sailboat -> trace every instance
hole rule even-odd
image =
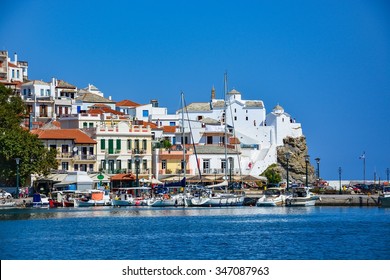
[[[169,194],[169,188],[183,188],[185,191],[186,183],[186,153],[184,131],[184,94],[182,91],[181,95],[182,107],[182,124],[181,128],[183,143],[182,142],[183,150],[183,166],[184,176],[180,182],[175,182],[164,184],[164,191],[160,192],[157,196],[153,197],[148,200],[148,206],[155,207],[159,207],[186,206],[186,196],[185,192],[176,194],[173,195]]]
[[[228,168],[228,161],[231,166],[232,162],[228,160],[227,155],[227,145],[228,139],[226,114],[227,106],[227,74],[225,73],[224,87],[225,89],[225,119],[224,123],[225,125],[224,129],[225,133],[224,141],[225,155],[225,180],[221,183],[209,186],[206,186],[208,190],[202,192],[196,197],[187,200],[188,202],[188,206],[195,207],[210,207],[233,206],[242,206],[244,202],[245,195],[234,193],[228,193],[229,182],[226,179],[228,176],[227,172]],[[220,192],[215,191],[218,188],[224,188],[224,191]]]

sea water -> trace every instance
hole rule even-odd
[[[371,207],[317,207],[283,207],[266,208],[256,207],[198,208],[162,208],[134,207],[114,208],[108,207],[41,209],[16,209],[0,210],[0,259],[5,260],[168,260],[293,260],[390,260],[390,209]]]

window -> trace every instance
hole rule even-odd
[[[237,116],[234,116],[234,120],[237,121]]]
[[[56,150],[57,146],[55,145],[50,145],[49,148],[51,150]]]
[[[23,89],[23,95],[26,95],[27,93],[27,89]]]
[[[148,140],[144,139],[142,141],[142,149],[146,151],[147,149],[147,141]]]
[[[199,121],[203,119],[203,116],[199,115],[198,117],[197,115],[197,120]]]
[[[20,76],[20,70],[17,70],[17,77],[19,80]]]
[[[83,128],[87,128],[88,124],[89,123],[85,122],[83,124]]]
[[[137,151],[138,152],[140,147],[139,146],[139,139],[136,139],[135,142],[135,148]]]
[[[116,167],[118,170],[122,169],[121,162],[121,160],[117,160],[116,163]]]
[[[62,162],[62,170],[66,170],[66,172],[69,168],[69,163],[67,162]]]
[[[15,71],[16,70],[12,69],[12,78],[15,78]]]
[[[176,137],[172,137],[172,144],[175,145],[176,143]]]
[[[144,159],[142,161],[142,168],[145,172],[148,168],[147,165],[147,161],[148,160]]]
[[[28,91],[28,95],[31,96],[31,89],[29,87]]]
[[[40,89],[40,95],[43,96],[44,96],[44,89]]]
[[[221,168],[222,172],[224,172],[226,167],[226,160],[225,159],[221,159]]]
[[[105,139],[101,139],[101,150],[105,150],[106,149],[106,145],[104,144],[106,144]]]
[[[234,110],[234,113],[238,112],[237,111],[236,107]]]
[[[121,149],[121,141],[122,140],[118,139],[116,141],[116,148],[119,152]]]
[[[89,123],[89,128],[93,128],[93,123]]]
[[[113,154],[114,152],[114,150],[113,139],[109,139],[108,142],[108,152],[109,154]]]
[[[89,155],[94,155],[94,147],[89,147]]]
[[[106,170],[106,160],[101,160],[101,169]]]
[[[69,146],[67,145],[62,145],[61,152],[64,153],[68,153],[69,151]]]
[[[175,126],[177,124],[174,122],[169,122],[169,126]]]
[[[49,96],[50,96],[50,90],[48,88],[46,91],[46,95]]]
[[[205,173],[209,173],[210,165],[210,159],[204,159],[203,162],[203,172]]]
[[[142,113],[143,118],[144,117],[148,117],[149,115],[149,111],[147,110],[143,110]]]
[[[78,164],[74,164],[74,171],[78,171],[79,169],[79,165]]]
[[[132,149],[132,141],[133,140],[129,139],[127,141],[127,149],[130,150]]]
[[[248,121],[248,116],[246,116],[246,121]]]
[[[213,137],[211,136],[207,136],[207,144],[213,144]]]
[[[109,160],[108,163],[108,172],[111,174],[115,173],[114,172],[114,160]]]
[[[166,169],[167,164],[166,160],[162,160],[161,163],[161,169],[164,170]]]

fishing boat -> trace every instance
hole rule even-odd
[[[89,190],[80,194],[79,197],[74,199],[74,207],[83,207],[102,206],[111,206],[111,199],[107,190],[97,190],[93,189],[95,190]]]
[[[381,207],[387,208],[390,207],[390,186],[384,186],[383,188],[383,192],[381,196],[380,197]]]
[[[261,207],[265,207],[270,206],[272,207],[277,206],[281,206],[285,205],[286,200],[289,196],[285,194],[285,190],[284,188],[276,187],[272,187],[268,189],[267,189],[261,197],[257,200],[256,205],[256,206]]]
[[[184,194],[177,194],[173,195],[165,194],[157,197],[152,198],[148,200],[148,206],[155,207],[171,207],[184,206],[185,204]]]
[[[126,192],[122,193],[121,193],[115,197],[115,198],[111,200],[111,205],[114,206],[118,207],[125,206],[131,206],[135,204],[133,196],[131,194],[127,194]]]
[[[309,187],[303,186],[296,186],[291,188],[292,192],[290,197],[286,198],[286,206],[314,206],[316,201],[320,199],[321,198],[310,191]]]
[[[48,197],[46,195],[38,193],[35,193],[33,196],[33,200],[31,204],[27,206],[31,206],[37,208],[49,208],[49,204],[50,205]]]

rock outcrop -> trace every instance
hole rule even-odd
[[[306,143],[306,138],[303,136],[298,138],[288,137],[283,140],[285,146],[277,147],[277,154],[278,168],[281,175],[284,180],[287,178],[287,164],[286,153],[288,152],[292,154],[289,160],[289,181],[292,182],[305,183],[306,179],[306,166],[305,157],[308,153],[308,149]],[[309,162],[308,167],[308,182],[313,183],[315,179],[315,170],[313,166]]]

